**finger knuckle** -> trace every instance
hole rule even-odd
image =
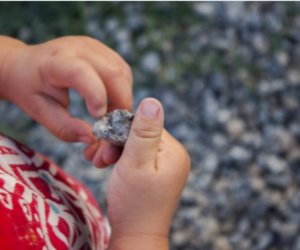
[[[129,85],[133,85],[133,81],[132,70],[128,63],[125,62],[125,64],[124,68],[125,74],[127,76],[128,82],[131,84]]]
[[[79,61],[73,61],[70,66],[70,70],[69,77],[72,79],[76,82],[78,82],[75,80],[79,80],[87,71],[87,66],[86,64]]]
[[[134,134],[138,137],[147,139],[151,139],[159,137],[161,133],[160,132],[158,129],[153,126],[152,127],[147,124],[148,125],[144,125],[137,127],[133,127],[132,130]]]
[[[67,140],[68,134],[68,127],[65,125],[64,125],[57,129],[56,133],[55,131],[55,136],[59,139],[65,141]]]
[[[130,66],[126,61],[124,64],[124,69],[123,69],[127,75],[132,75],[132,71]]]
[[[64,49],[58,46],[54,46],[51,52],[50,53],[50,57],[56,57],[60,56],[64,53]]]
[[[122,63],[113,63],[110,67],[110,72],[113,77],[118,78],[124,78],[126,75],[126,71],[127,69],[120,64]]]
[[[52,45],[51,48],[50,56],[54,57],[58,57],[64,55],[75,55],[80,51],[83,46],[83,43],[85,43],[85,40],[78,36],[68,36],[60,38],[59,38],[49,42]]]
[[[42,55],[46,55],[46,57],[52,61],[56,61],[69,55],[73,52],[72,51],[70,48],[70,43],[69,45],[66,41],[57,39],[58,41],[55,40],[51,42],[48,42],[49,44],[51,43],[51,46],[45,46],[39,45],[37,46],[41,46],[41,53]]]
[[[68,50],[74,46],[77,42],[77,40],[73,38],[75,37],[70,36],[66,36],[66,37],[59,38],[52,41],[53,44],[55,49],[54,51],[63,53],[64,52]]]

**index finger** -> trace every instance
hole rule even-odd
[[[82,57],[91,64],[103,81],[107,92],[108,97],[110,101],[109,109],[124,109],[131,110],[132,106],[132,89],[133,81],[131,69],[129,65],[116,53],[104,45],[99,42],[95,41],[96,43],[89,52],[85,51],[81,56]]]

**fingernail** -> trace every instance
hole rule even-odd
[[[158,104],[154,102],[150,101],[147,101],[143,103],[141,108],[142,114],[146,117],[155,117],[157,114],[160,108]]]
[[[89,138],[91,137],[83,136],[81,136],[78,138],[80,142],[87,144],[93,144],[94,143],[93,139]]]
[[[99,117],[101,117],[105,115],[107,111],[107,108],[105,107],[101,107],[103,108],[99,109],[98,114]]]

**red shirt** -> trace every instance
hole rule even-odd
[[[107,248],[109,236],[109,229],[105,218],[98,207],[96,202],[88,190],[76,180],[65,173],[53,163],[39,154],[18,142],[0,134],[0,250],[55,250],[66,250],[71,249],[86,250],[91,249],[102,250]]]

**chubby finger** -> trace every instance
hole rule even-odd
[[[117,162],[120,157],[122,153],[122,148],[111,144],[107,142],[103,141],[102,142],[93,158],[93,165],[98,168],[103,168],[108,166]]]
[[[67,57],[54,57],[54,59],[47,61],[40,70],[43,80],[46,84],[50,84],[56,87],[61,88],[72,88],[76,89],[79,94],[84,98],[89,112],[92,116],[97,117],[101,117],[106,113],[107,107],[107,96],[106,89],[99,75],[91,65],[85,61],[77,58]]]
[[[28,110],[25,110],[30,116],[41,124],[45,127],[54,135],[58,138],[64,141],[69,142],[82,142],[88,144],[93,144],[96,140],[95,136],[92,133],[92,129],[91,125],[79,119],[72,117],[62,105],[58,102],[52,98],[47,96],[35,95],[32,99],[28,107]]]
[[[155,166],[156,157],[163,129],[163,125],[164,115],[162,106],[158,100],[152,98],[148,98],[143,100],[139,107],[135,116],[132,124],[130,133],[123,152],[121,160],[126,162],[125,166],[132,166],[136,168],[144,168],[149,167],[154,168]]]
[[[96,54],[94,50],[93,53],[85,53],[82,57],[92,65],[102,79],[105,86],[110,103],[117,109],[124,109],[131,110],[132,106],[132,89],[133,81],[131,69],[127,63],[120,57],[117,57],[106,52],[107,56],[103,56],[103,51],[99,51]]]
[[[83,154],[84,158],[88,161],[92,161],[97,151],[100,146],[100,144],[101,140],[97,140],[94,144],[88,146],[84,149]]]
[[[103,161],[108,165],[110,165],[116,163],[119,159],[122,153],[123,149],[123,147],[117,146],[110,143],[107,143],[104,149],[103,156]]]

